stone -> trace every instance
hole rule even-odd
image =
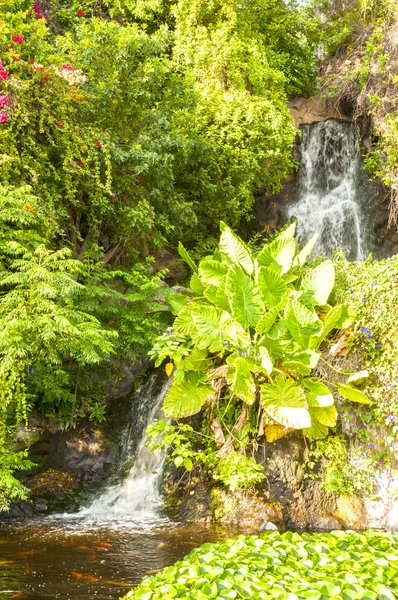
[[[284,530],[283,509],[281,504],[277,502],[269,502],[264,498],[248,490],[236,490],[232,491],[226,488],[218,487],[213,487],[210,492],[212,514],[213,520],[221,523],[253,528],[259,530],[268,525],[272,524],[278,529]]]
[[[349,529],[361,530],[367,528],[367,516],[363,500],[353,495],[340,495],[337,499],[337,507],[332,516],[339,520],[344,528]]]
[[[352,115],[347,114],[345,109],[340,105],[323,98],[320,95],[316,95],[309,98],[298,97],[293,99],[289,102],[289,106],[292,117],[297,128],[305,124],[310,124],[316,122],[323,122],[331,118],[335,118],[341,120],[352,121]]]

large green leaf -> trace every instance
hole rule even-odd
[[[239,265],[233,265],[228,271],[225,290],[230,304],[232,314],[239,323],[246,329],[251,326],[255,326],[264,313],[264,306],[258,289],[255,285],[253,281],[244,271]]]
[[[179,242],[178,247],[178,251],[181,257],[190,267],[194,273],[197,273],[198,269],[196,265],[191,257],[181,242]]]
[[[171,308],[174,315],[177,315],[185,305],[189,302],[189,298],[186,296],[182,294],[177,293],[173,293],[168,300],[168,302]]]
[[[308,350],[299,352],[289,353],[285,355],[285,359],[282,364],[284,368],[295,371],[299,374],[304,375],[309,375],[314,368],[316,367],[320,357],[320,353],[317,353],[311,350]]]
[[[227,329],[226,325],[231,318],[229,314],[222,310],[216,307],[198,302],[190,302],[187,306],[182,309],[175,321],[174,326],[178,332],[191,337],[195,345],[200,349],[208,349],[212,352],[222,349],[222,344],[227,338]]]
[[[203,377],[202,373],[190,372],[185,374],[182,380],[174,381],[170,387],[164,401],[164,412],[167,417],[177,419],[189,416],[198,413],[201,409],[204,403],[214,392],[213,388],[210,385],[203,383]]]
[[[262,316],[256,326],[256,332],[260,334],[264,334],[268,333],[274,324],[280,312],[285,309],[289,296],[290,292],[286,292],[280,303],[276,306],[275,306]]]
[[[199,276],[195,273],[191,276],[190,283],[190,287],[196,294],[201,295],[204,293],[205,287],[199,278]]]
[[[325,319],[321,330],[318,334],[314,335],[310,341],[311,348],[317,348],[323,340],[325,340],[331,331],[338,326],[343,314],[347,307],[347,305],[340,304],[334,307],[328,312]]]
[[[267,335],[266,335],[261,338],[259,343],[261,348],[262,345],[266,348],[272,359],[284,358],[286,355],[286,347],[289,341],[285,340],[275,340],[271,338]]]
[[[257,271],[257,284],[266,307],[270,309],[278,305],[282,299],[287,290],[287,285],[280,275],[273,270],[267,267],[259,267]]]
[[[294,261],[294,265],[296,268],[296,266],[300,267],[304,265],[311,253],[315,245],[318,238],[318,233],[315,233],[307,243],[302,249],[296,257]]]
[[[325,384],[318,380],[314,379],[306,378],[303,383],[306,390],[306,396],[309,407],[326,407],[334,405],[334,399],[332,394],[329,389]]]
[[[232,392],[246,403],[252,405],[255,401],[255,394],[256,388],[251,371],[251,367],[253,366],[253,361],[244,357],[240,356],[234,359],[233,365],[230,366],[228,373],[228,379],[230,383]]]
[[[309,409],[311,417],[313,417],[322,425],[329,427],[335,427],[337,422],[337,412],[335,404],[329,406],[323,407],[311,407]]]
[[[292,265],[296,250],[296,243],[294,239],[289,237],[285,238],[280,238],[278,237],[263,248],[257,256],[257,261],[259,266],[274,268],[274,263],[278,264],[281,270],[275,269],[283,274],[288,272]]]
[[[231,310],[229,302],[223,288],[221,288],[215,285],[211,285],[206,288],[204,293],[205,297],[212,303],[216,306],[228,312],[232,311]]]
[[[303,430],[304,435],[310,439],[315,440],[323,439],[327,437],[329,430],[327,426],[323,425],[311,414],[311,427],[307,428]]]
[[[303,278],[301,282],[301,290],[303,291],[302,300],[305,304],[322,306],[327,304],[328,299],[334,287],[335,275],[334,265],[331,260],[327,260],[322,263],[307,273]]]
[[[279,375],[273,383],[261,385],[261,404],[269,416],[277,422],[287,427],[298,429],[302,429],[311,427],[311,420],[306,399],[303,389],[294,382]]]
[[[225,277],[227,272],[227,266],[221,262],[214,260],[202,260],[199,265],[199,277],[205,287],[212,285],[223,286],[225,281]]]
[[[188,371],[206,371],[213,363],[212,359],[208,357],[208,352],[206,349],[202,349],[194,348],[191,353],[179,362],[179,370]]]
[[[288,329],[293,339],[304,349],[308,349],[310,338],[321,330],[322,324],[315,312],[306,307],[297,299],[290,299],[286,309],[285,318]]]
[[[273,369],[273,365],[271,357],[266,347],[264,346],[260,346],[259,351],[260,358],[262,367],[268,375],[271,375]]]
[[[219,248],[223,258],[228,264],[239,265],[250,275],[253,273],[253,261],[249,250],[242,240],[237,236],[233,232],[225,223],[221,223],[222,231],[219,244]]]
[[[361,391],[342,384],[338,385],[338,393],[342,396],[354,402],[365,404],[371,404],[371,401],[365,393]]]

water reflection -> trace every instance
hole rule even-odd
[[[95,598],[106,600],[120,598],[130,588],[137,584],[147,574],[151,574],[181,559],[195,547],[206,541],[222,540],[242,532],[221,526],[204,524],[196,525],[177,524],[165,521],[149,524],[120,522],[109,525],[56,519],[9,527],[0,526],[0,599],[21,598],[25,600],[60,599],[79,599]]]

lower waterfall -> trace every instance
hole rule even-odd
[[[132,410],[136,413],[130,417],[135,420],[140,419],[141,438],[137,445],[133,465],[126,479],[120,483],[109,487],[87,507],[82,509],[77,516],[98,521],[125,520],[139,520],[152,519],[156,516],[161,501],[159,488],[163,465],[165,456],[158,450],[152,453],[146,446],[147,439],[146,428],[153,420],[162,416],[161,407],[170,382],[165,380],[159,385],[158,376],[154,375],[136,393],[139,399],[139,406]],[[138,414],[142,410],[145,416]],[[150,405],[149,411],[144,409]]]
[[[296,198],[287,206],[287,218],[297,218],[297,240],[304,245],[314,233],[320,234],[313,254],[323,256],[328,256],[338,249],[345,251],[350,260],[363,260],[369,253],[368,233],[369,229],[368,212],[366,208],[367,194],[363,187],[363,169],[358,138],[355,126],[350,123],[330,119],[325,122],[303,125],[300,146],[301,159],[298,180],[298,192]]]

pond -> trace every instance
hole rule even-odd
[[[20,524],[0,526],[0,598],[5,600],[9,598],[19,598],[23,600],[66,599],[87,599],[111,600],[120,598],[131,588],[138,584],[146,574],[150,574],[181,559],[194,548],[207,541],[223,540],[235,535],[238,531],[215,525],[197,524],[180,524],[161,519],[151,522],[118,522],[98,524],[85,520],[48,518]]]

